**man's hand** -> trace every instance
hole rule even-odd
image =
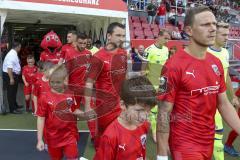
[[[25,85],[27,88],[29,85],[29,83],[26,82]]]
[[[39,140],[36,147],[38,149],[36,150],[43,151],[44,149],[44,144],[43,140]]]
[[[14,85],[15,83],[14,79],[10,79],[10,85]]]
[[[72,113],[76,116],[77,116],[79,120],[92,120],[97,118],[97,115],[95,111],[93,110],[91,110],[84,112],[79,109],[77,109],[73,112]]]

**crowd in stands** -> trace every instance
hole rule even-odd
[[[229,7],[238,7],[237,2],[228,3],[224,2],[225,6],[221,5],[221,1],[206,0],[190,1],[185,5],[183,0],[179,0],[177,6],[175,0],[162,0],[159,4],[159,1],[155,0],[150,0],[152,1],[147,1],[144,10],[147,14],[147,17],[130,16],[129,21],[130,25],[131,39],[151,39],[156,38],[159,29],[164,28],[168,29],[171,33],[172,39],[176,40],[183,39],[188,39],[187,35],[183,32],[183,22],[185,15],[186,9],[196,7],[200,5],[207,5],[213,12],[217,18],[218,21],[223,21],[229,23],[233,23],[238,22],[235,15],[234,15]],[[234,26],[230,28],[230,37],[235,38],[240,37],[239,28]],[[130,1],[129,4],[133,5],[133,1]],[[156,25],[158,25],[158,29],[156,29]]]

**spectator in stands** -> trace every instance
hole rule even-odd
[[[171,34],[171,38],[174,40],[178,40],[182,39],[181,34],[178,29],[178,27],[175,27],[175,31],[174,29]]]
[[[176,17],[177,17],[175,9],[172,9],[170,13],[169,14],[168,22],[173,25],[176,26],[174,25],[178,26],[178,23]]]
[[[148,14],[148,20],[149,24],[152,24],[153,23],[154,25],[156,14],[157,9],[156,2],[155,0],[151,0],[151,3],[148,4],[146,9]]]
[[[161,27],[165,26],[166,16],[166,8],[163,2],[162,1],[158,9],[157,14],[158,16],[159,24]]]
[[[184,31],[182,31],[181,34],[183,40],[189,40],[189,38],[188,34]]]
[[[145,52],[144,51],[145,49],[143,45],[139,45],[137,49],[135,49],[131,56],[133,65],[132,66],[132,71],[137,72],[141,71],[142,69],[142,63]]]

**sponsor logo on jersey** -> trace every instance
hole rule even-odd
[[[218,86],[209,86],[201,88],[195,90],[191,90],[191,96],[201,94],[207,95],[216,94],[219,92],[220,85],[216,85]]]

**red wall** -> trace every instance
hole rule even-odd
[[[131,41],[131,46],[135,48],[140,45],[144,45],[145,48],[151,45],[156,41],[154,40],[138,39],[134,39],[132,40]],[[188,44],[188,41],[172,40],[168,42],[167,46],[170,48],[173,46],[176,46],[178,50],[179,49],[182,49],[184,44]]]

